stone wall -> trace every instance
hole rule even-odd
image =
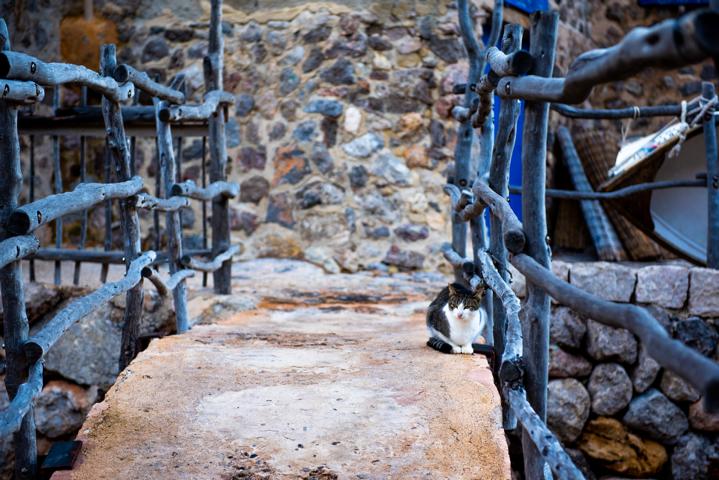
[[[448,204],[442,189],[454,149],[457,124],[449,118],[450,108],[461,100],[450,89],[466,76],[465,52],[459,37],[454,2],[344,0],[332,2],[265,2],[259,10],[251,0],[234,0],[225,3],[225,88],[236,94],[237,104],[228,124],[229,176],[243,187],[241,197],[231,203],[233,237],[246,245],[244,256],[303,257],[331,271],[367,269],[448,269],[437,254],[438,246],[449,237]],[[201,59],[207,48],[207,2],[127,0],[96,5],[97,19],[86,25],[81,18],[81,2],[18,2],[15,9],[0,12],[9,19],[15,47],[45,59],[96,62],[97,41],[77,42],[78,34],[102,31],[105,37],[119,41],[119,58],[166,81],[177,72],[186,74],[190,99],[197,102],[203,93]],[[561,73],[579,52],[615,43],[629,28],[678,14],[673,9],[642,9],[633,1],[563,1],[552,4],[562,12],[556,70]],[[591,98],[593,106],[608,107],[675,101],[698,93],[700,78],[715,78],[714,67],[708,64],[670,73],[649,71],[635,79],[597,88]],[[63,182],[67,189],[78,183],[78,139],[63,138]],[[188,137],[182,155],[184,178],[197,179],[200,171],[201,141]],[[154,185],[154,144],[141,139],[138,143],[137,167],[149,186]],[[90,141],[90,178],[102,179],[102,141]],[[195,244],[200,227],[198,205],[183,214],[187,237]],[[490,0],[480,0],[472,7],[477,32],[488,20]],[[101,244],[104,219],[100,208],[91,214],[91,242]],[[39,170],[50,170],[50,142],[39,137],[37,151]],[[52,175],[39,175],[35,184],[39,196],[50,192]],[[79,230],[68,218],[65,240],[76,243]],[[527,16],[508,8],[505,15],[508,20],[527,24]],[[62,104],[77,104],[78,93],[66,90]],[[150,227],[151,215],[145,214],[147,245],[156,234]],[[651,123],[641,120],[633,123],[633,132],[649,129]],[[573,122],[574,127],[598,128],[595,122]],[[41,231],[44,243],[51,241],[52,228]],[[618,132],[622,124],[611,122],[602,125]]]
[[[678,376],[660,367],[649,355],[637,338],[627,330],[609,327],[577,314],[565,306],[556,304],[552,306],[548,404],[548,424],[568,449],[577,463],[593,471],[589,478],[609,474],[635,478],[670,478],[684,480],[716,478],[719,468],[719,415],[709,415],[703,411],[699,394]],[[571,263],[555,260],[552,267],[556,274],[574,285],[608,300],[645,306],[671,336],[712,359],[719,360],[717,345],[719,338],[719,272],[703,268],[693,268],[681,263],[657,264]],[[525,284],[520,272],[513,271],[513,287],[518,295],[525,296]]]

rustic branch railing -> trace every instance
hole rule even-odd
[[[475,70],[480,52],[472,31],[467,2],[458,1],[459,26],[469,55],[470,71],[467,84],[455,86],[454,93],[465,94],[465,103],[451,112],[460,122],[454,168],[444,189],[451,201],[452,244],[442,245],[441,252],[455,270],[455,279],[473,287],[483,283],[494,293],[493,313],[495,354],[502,360],[496,372],[504,407],[503,427],[511,431],[521,424],[525,474],[528,479],[545,479],[548,465],[556,479],[584,478],[546,425],[547,366],[549,295],[581,314],[604,324],[627,329],[637,336],[660,365],[681,376],[702,393],[707,410],[719,410],[719,365],[670,337],[647,311],[637,306],[610,302],[589,294],[555,277],[550,269],[549,248],[546,242],[545,196],[579,199],[610,200],[657,189],[692,186],[719,189],[716,170],[716,135],[705,135],[709,172],[706,178],[645,183],[610,192],[546,190],[545,173],[549,102],[581,102],[597,84],[627,78],[649,67],[676,68],[719,55],[719,13],[701,9],[648,28],[634,29],[615,47],[588,52],[576,58],[566,78],[551,78],[557,26],[557,13],[535,13],[531,20],[531,52],[520,52],[522,29],[516,25],[505,26],[502,51],[491,44],[485,55],[491,71],[485,76]],[[704,116],[705,131],[716,132],[713,109],[714,90],[706,85],[702,98],[677,105],[606,110],[582,109],[556,103],[551,108],[570,118],[634,118],[673,115]],[[514,149],[520,100],[526,101],[522,155],[523,187],[508,186],[509,164]],[[475,261],[466,257],[466,222],[480,226],[486,207],[491,211],[489,253],[475,248]],[[488,181],[467,165],[471,154],[471,134],[465,131],[470,121],[474,127],[481,127],[480,152],[493,149]],[[520,302],[510,287],[506,257],[526,277],[528,294],[520,320]],[[486,124],[490,118],[493,89],[502,100],[497,137],[487,137]],[[508,193],[522,193],[523,226],[509,206]],[[709,200],[709,210],[719,216],[719,200]],[[502,2],[497,2],[494,9],[502,9]]]
[[[0,170],[0,288],[2,294],[6,369],[5,382],[10,400],[9,407],[0,413],[0,435],[14,435],[16,479],[30,480],[37,477],[37,453],[33,403],[43,385],[43,357],[67,329],[116,295],[127,293],[119,367],[124,368],[137,353],[139,324],[143,301],[143,279],[147,277],[164,297],[172,291],[178,333],[189,329],[185,280],[199,272],[224,271],[214,282],[215,291],[229,293],[231,260],[240,246],[230,245],[228,198],[239,196],[239,186],[225,181],[226,153],[224,126],[227,106],[234,102],[234,96],[222,90],[221,0],[213,0],[207,65],[211,67],[205,83],[208,93],[202,106],[185,105],[185,95],[177,87],[183,80],[178,76],[167,87],[128,65],[116,65],[114,45],[102,46],[100,73],[78,65],[43,62],[31,56],[11,51],[6,23],[0,20]],[[79,283],[81,262],[101,262],[103,286],[68,304],[29,338],[21,269],[21,259],[55,261],[58,284],[61,260],[75,262],[74,283]],[[72,192],[62,192],[60,142],[55,142],[54,156],[55,194],[36,200],[34,193],[35,174],[34,135],[47,133],[55,138],[67,130],[81,136],[80,149],[81,182]],[[18,106],[43,100],[43,85],[52,85],[55,99],[59,98],[59,85],[76,84],[83,86],[81,104],[62,117],[55,101],[53,116],[34,123],[30,118],[30,200],[26,205],[17,206],[22,183],[18,121]],[[175,159],[170,123],[188,120],[203,138],[202,189],[180,181],[179,159]],[[153,127],[158,149],[158,180],[154,194],[149,194],[140,176],[134,176],[135,137],[128,139],[123,116]],[[189,206],[193,198],[213,204],[213,250],[207,248],[206,216],[203,212],[203,249],[182,249],[183,238],[179,210]],[[167,212],[167,252],[142,251],[138,209]],[[85,136],[101,130],[106,138],[104,183],[86,183]],[[105,205],[105,250],[85,250],[88,210],[99,205]],[[83,215],[80,249],[63,248],[62,217],[82,211]],[[119,200],[124,251],[112,250],[112,200]],[[31,232],[55,220],[57,228],[55,248],[42,248]],[[133,98],[136,87],[154,98],[155,107],[120,107],[120,103]],[[105,284],[109,264],[125,264],[126,274],[119,280]],[[211,184],[206,186],[204,148],[207,135],[212,156]],[[87,88],[102,94],[101,107],[86,105]],[[169,276],[164,280],[155,268],[165,262],[169,264]],[[160,112],[181,112],[162,120]],[[193,256],[210,256],[209,261],[196,260]],[[155,226],[158,247],[160,234],[158,221]],[[180,189],[176,196],[173,192],[173,185]],[[186,269],[182,260],[190,258]]]

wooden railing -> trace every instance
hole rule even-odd
[[[525,479],[580,479],[584,478],[545,423],[547,398],[550,296],[579,313],[604,324],[628,329],[641,340],[657,363],[685,379],[702,394],[707,411],[719,411],[719,365],[676,340],[642,307],[605,301],[557,278],[550,269],[550,251],[546,241],[545,195],[555,194],[564,198],[605,200],[648,190],[681,186],[707,187],[709,191],[709,267],[719,268],[712,251],[719,249],[719,184],[717,168],[716,123],[712,106],[716,98],[712,84],[706,84],[702,100],[690,102],[686,111],[704,123],[708,169],[707,179],[641,184],[616,193],[548,191],[545,186],[548,120],[551,101],[555,110],[572,118],[625,118],[681,114],[681,105],[613,110],[578,109],[561,103],[576,103],[585,100],[595,85],[627,78],[647,68],[676,68],[719,56],[719,13],[710,9],[697,10],[649,28],[635,28],[615,47],[587,52],[576,59],[565,78],[552,77],[558,22],[557,12],[537,12],[531,16],[530,52],[521,52],[522,28],[517,25],[505,25],[501,51],[493,46],[497,39],[491,35],[490,48],[480,49],[473,30],[467,0],[458,0],[459,25],[470,59],[468,84],[454,86],[455,93],[465,93],[464,105],[455,107],[452,116],[460,121],[454,167],[444,191],[450,196],[453,226],[452,243],[443,245],[443,254],[454,268],[456,280],[472,287],[485,284],[494,297],[485,303],[493,314],[485,335],[501,362],[495,372],[503,402],[503,424],[508,431],[521,427]],[[515,142],[521,100],[525,101],[524,125],[522,143],[522,187],[513,189],[522,194],[523,225],[509,206],[509,166]],[[509,285],[508,261],[527,278],[527,297],[522,306]],[[496,137],[493,131],[492,105],[494,94],[502,98]],[[496,1],[492,29],[495,33],[501,24],[503,1]],[[484,209],[489,209],[490,235],[488,244],[484,238]],[[466,253],[468,223],[474,251],[471,259]],[[473,163],[471,151],[476,137],[480,161]],[[491,156],[491,160],[483,163],[482,157]]]
[[[221,0],[211,1],[210,44],[205,62],[207,95],[203,104],[186,106],[181,77],[175,78],[168,87],[128,65],[116,65],[115,45],[103,45],[99,73],[82,66],[63,63],[48,63],[23,53],[11,51],[7,25],[0,19],[0,90],[4,92],[0,101],[0,289],[3,305],[6,370],[5,382],[10,400],[9,407],[0,413],[0,436],[14,435],[15,477],[21,479],[35,478],[38,472],[33,403],[43,386],[43,357],[70,327],[116,295],[125,293],[126,301],[119,366],[122,370],[137,355],[139,326],[143,306],[143,279],[147,277],[163,296],[172,292],[178,334],[189,329],[185,280],[198,271],[215,274],[213,285],[216,293],[230,293],[230,272],[232,257],[240,248],[230,244],[228,198],[239,195],[239,186],[226,181],[225,111],[235,98],[222,90],[222,55]],[[25,302],[21,260],[30,260],[30,280],[35,281],[35,261],[55,260],[55,282],[61,283],[61,261],[75,261],[74,284],[79,283],[82,262],[102,262],[101,287],[67,305],[30,337]],[[82,101],[78,111],[80,122],[72,118],[30,119],[26,123],[30,137],[30,191],[26,205],[18,205],[23,182],[17,114],[21,106],[42,101],[46,86],[54,89],[54,106],[57,112],[60,86],[69,84],[82,86]],[[158,153],[155,192],[152,196],[134,170],[134,137],[127,139],[125,112],[134,119],[153,123]],[[176,156],[171,124],[191,120],[203,136],[202,186],[180,182],[179,160]],[[80,134],[81,183],[71,192],[63,192],[58,135],[70,127]],[[54,195],[36,199],[34,192],[35,177],[34,138],[38,133],[53,135]],[[105,133],[106,146],[105,183],[86,183],[85,143],[88,124]],[[184,249],[179,210],[188,206],[193,198],[203,202],[203,250]],[[156,251],[160,248],[159,212],[166,212],[167,252],[142,251],[139,210],[153,210]],[[88,226],[87,210],[105,205],[105,251],[85,250]],[[77,249],[63,248],[63,216],[82,212],[81,238]],[[112,200],[119,201],[124,251],[112,251]],[[33,231],[54,221],[57,230],[55,248],[41,248]],[[120,106],[136,97],[136,89],[153,98],[153,107]],[[117,281],[107,282],[107,271],[110,263],[125,263],[126,273]],[[86,106],[87,89],[101,93],[101,108]],[[206,202],[212,202],[212,250],[207,249],[208,236]],[[206,182],[204,145],[210,149],[210,185]],[[168,262],[170,275],[164,279],[155,266]]]

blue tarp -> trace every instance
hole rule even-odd
[[[539,10],[543,11],[548,9],[548,0],[507,0],[506,3],[508,5],[516,8],[527,13],[532,13]]]

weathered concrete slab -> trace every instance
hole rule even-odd
[[[441,355],[425,347],[424,306],[441,284],[365,275],[325,275],[319,269],[295,262],[258,261],[242,265],[235,270],[235,295],[220,308],[213,307],[205,293],[196,297],[195,310],[216,316],[214,324],[196,325],[188,334],[158,339],[127,368],[101,404],[96,404],[79,434],[85,443],[78,467],[55,477],[77,479],[208,479],[373,478],[510,479],[508,454],[501,424],[499,399],[484,357]]]

